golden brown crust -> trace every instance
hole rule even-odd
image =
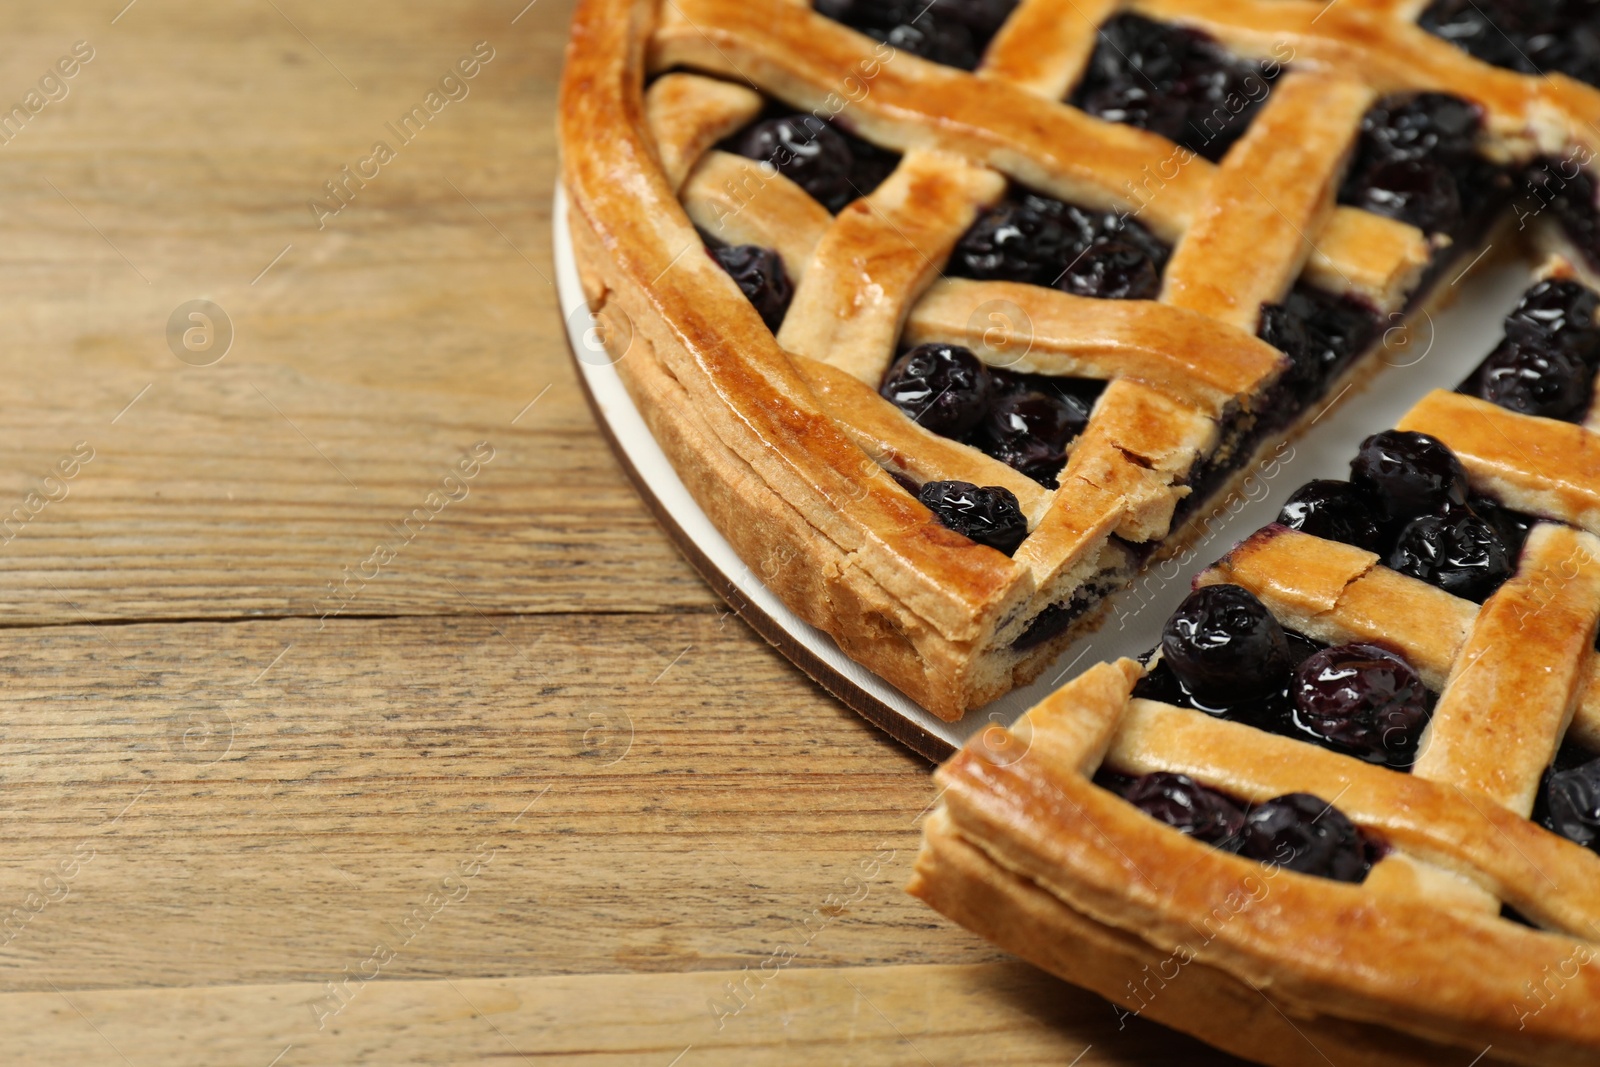
[[[1177,546],[1171,524],[1196,469],[1243,425],[1285,363],[1253,334],[1253,309],[1301,276],[1313,284],[1398,308],[1428,261],[1427,241],[1415,229],[1332,203],[1332,191],[1365,100],[1416,52],[1428,60],[1410,79],[1465,83],[1482,67],[1406,37],[1401,46],[1365,38],[1378,7],[1317,21],[1299,0],[1279,0],[1252,21],[1213,3],[1189,0],[1181,17],[1248,51],[1267,26],[1285,26],[1305,59],[1280,80],[1248,136],[1217,166],[1150,133],[1094,119],[1060,102],[1112,5],[1026,0],[1006,25],[975,76],[900,53],[789,0],[585,0],[576,19],[562,105],[565,180],[580,229],[582,268],[635,323],[638,351],[623,357],[623,378],[641,379],[628,360],[652,359],[688,410],[655,414],[654,424],[683,423],[673,461],[700,467],[699,494],[735,493],[714,507],[735,546],[775,552],[819,577],[784,588],[813,602],[791,605],[938,715],[953,718],[1035,673],[1066,635],[1018,651],[1012,646],[1044,609],[1072,604],[1077,611],[1125,579],[1134,558],[1121,540],[1153,545],[1152,559]],[[1024,370],[1111,378],[1048,503],[1038,488],[965,446],[932,438],[870,395],[900,340],[970,340],[987,361]],[[1085,301],[1043,288],[935,280],[952,243],[1009,178],[1086,205],[1138,210],[1140,221],[1177,243],[1164,305]],[[834,218],[773,168],[710,147],[755,115],[764,92],[906,154],[884,185]],[[951,535],[879,469],[923,479],[941,474],[1014,489],[1032,528],[1013,561]],[[1497,133],[1509,151],[1558,135],[1593,103],[1582,88],[1507,75],[1483,82]],[[777,248],[799,290],[775,343],[723,272],[695,250],[697,225],[720,240]],[[997,348],[994,303],[1034,318]],[[864,388],[818,387],[817,363],[849,371]],[[792,539],[775,549],[727,524],[764,524]],[[780,500],[800,521],[773,520]],[[902,662],[926,648],[919,671]],[[666,72],[643,91],[647,70]]]
[[[1479,1053],[1489,1044],[1508,1063],[1589,1064],[1600,1050],[1600,973],[1583,965],[1600,949],[1592,943],[1600,908],[1591,888],[1600,877],[1600,857],[1551,835],[1485,796],[1393,771],[1181,709],[1130,698],[1138,667],[1126,661],[1094,667],[1029,714],[1011,744],[972,743],[939,770],[942,802],[931,821],[913,890],[944,910],[974,919],[974,894],[999,913],[976,921],[997,933],[1025,923],[1038,945],[1024,953],[1051,966],[1085,941],[1092,952],[1124,947],[1084,920],[1197,969],[1162,989],[1162,994],[1192,980],[1197,999],[1226,1001],[1236,988],[1272,989],[1272,1002],[1291,1019],[1385,1027],[1414,1039]],[[1389,836],[1405,850],[1395,868],[1419,872],[1440,861],[1475,885],[1541,910],[1540,920],[1565,934],[1534,932],[1477,910],[1472,892],[1442,899],[1403,890],[1392,877],[1357,886],[1308,877],[1213,849],[1162,824],[1089,782],[1104,753],[1108,765],[1126,771],[1175,770],[1253,800],[1312,787],[1338,796],[1340,807],[1359,824]],[[1559,996],[1530,1002],[1524,983],[1549,973],[1574,974]],[[1151,1013],[1237,1048],[1187,1008],[1163,1017],[1157,995]],[[1064,975],[1103,990],[1109,976],[1062,968]],[[1296,1053],[1275,1049],[1263,1062],[1293,1063]],[[947,865],[957,857],[963,866],[959,878]]]

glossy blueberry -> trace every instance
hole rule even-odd
[[[1492,525],[1464,505],[1447,507],[1439,513],[1415,519],[1402,529],[1388,559],[1388,567],[1432,584],[1460,598],[1482,602],[1512,574],[1515,561]]]
[[[1591,84],[1600,84],[1600,12],[1591,0],[1437,0],[1426,9],[1418,22],[1423,28],[1450,41],[1485,62],[1530,74],[1559,71]]]
[[[917,346],[900,356],[891,366],[880,387],[880,394],[929,431],[958,439],[977,426],[988,411],[992,393],[991,377],[987,369],[965,346],[930,343]]]
[[[1311,794],[1293,793],[1267,801],[1252,809],[1246,817],[1240,849],[1240,855],[1300,873],[1351,883],[1363,882],[1371,866],[1371,856],[1368,844],[1359,830],[1344,814],[1327,802]]]
[[[1377,551],[1380,545],[1380,527],[1366,497],[1347,482],[1320,479],[1306,483],[1294,492],[1281,510],[1277,521],[1284,526],[1318,537]]]
[[[1087,426],[1089,410],[1080,403],[1075,404],[1066,398],[1036,390],[1006,392],[996,400],[984,422],[982,432],[976,442],[986,453],[1049,487],[1055,487],[1057,477],[1066,463],[1066,445]]]
[[[1237,848],[1238,836],[1246,823],[1244,811],[1225,795],[1201,785],[1185,775],[1157,771],[1134,779],[1119,791],[1127,801],[1158,820],[1198,840],[1231,849]]]
[[[938,62],[966,69],[974,69],[986,44],[1014,8],[1016,0],[909,0],[818,0],[814,7],[819,13],[860,30],[899,49]]]
[[[1020,201],[1001,204],[982,215],[960,240],[952,254],[948,273],[980,280],[1001,280],[1043,285],[1052,284],[1067,262],[1083,248],[1083,240],[1077,227],[1064,217],[1064,212],[1047,206],[1053,203],[1042,198],[1030,197]]]
[[[1334,296],[1302,284],[1295,287],[1280,304],[1264,305],[1257,335],[1290,357],[1290,368],[1286,374],[1286,385],[1294,396],[1304,400],[1320,393],[1323,385],[1358,353],[1368,348],[1378,333],[1378,322],[1373,313],[1350,298]]]
[[[940,17],[931,11],[913,22],[902,23],[884,31],[868,28],[865,32],[899,50],[939,63],[965,70],[975,69],[982,53],[969,28],[960,23]]]
[[[1095,212],[1037,194],[1026,192],[985,212],[959,241],[946,268],[950,275],[985,280],[1007,280],[1047,286],[1057,285],[1067,291],[1092,296],[1144,298],[1155,295],[1170,249],[1136,220],[1108,212]]]
[[[1588,848],[1600,851],[1600,760],[1593,761],[1565,770],[1556,770],[1547,776],[1543,788],[1541,821],[1551,831]]]
[[[1600,263],[1600,211],[1596,210],[1597,190],[1590,173],[1577,167],[1571,158],[1546,158],[1533,161],[1521,174],[1519,194],[1512,203],[1520,225],[1525,226],[1542,215],[1553,216],[1569,239],[1594,263]]]
[[[1165,625],[1162,640],[1163,659],[1190,693],[1202,700],[1220,704],[1263,698],[1281,688],[1292,666],[1288,642],[1282,627],[1253,594],[1239,586],[1222,584],[1204,587],[1189,594]]]
[[[1293,689],[1297,719],[1304,728],[1341,748],[1370,762],[1408,765],[1429,715],[1427,690],[1414,668],[1398,655],[1380,646],[1356,643],[1324,649],[1305,660],[1296,671]]]
[[[1439,439],[1417,432],[1390,430],[1371,435],[1363,441],[1356,457],[1351,463],[1351,483],[1377,505],[1381,518],[1389,520],[1407,519],[1432,513],[1449,504],[1465,503],[1468,484],[1464,469],[1455,455]]]
[[[1219,160],[1244,131],[1267,93],[1271,68],[1240,60],[1205,35],[1131,14],[1119,14],[1103,24],[1085,76],[1071,98],[1075,105],[1106,120],[1130,124],[1161,134],[1212,161]]]
[[[1377,164],[1365,172],[1348,202],[1373,213],[1408,223],[1430,233],[1452,233],[1460,227],[1464,219],[1463,201],[1456,179],[1447,165],[1429,160],[1401,160]]]
[[[942,525],[976,542],[996,549],[1007,555],[1012,554],[1028,534],[1027,524],[1015,495],[1003,487],[980,487],[964,481],[931,481],[921,487],[917,497],[935,516]]]
[[[1566,279],[1547,279],[1536,284],[1523,295],[1517,307],[1505,320],[1505,331],[1507,339],[1522,347],[1559,352],[1573,357],[1592,367],[1600,360],[1600,330],[1595,321],[1600,296],[1578,282]]]
[[[1129,241],[1113,238],[1091,246],[1069,264],[1055,285],[1062,290],[1075,295],[1108,299],[1154,299],[1160,292],[1160,273],[1157,264],[1143,251]]]
[[[707,250],[735,281],[754,306],[770,330],[777,332],[793,296],[793,289],[780,257],[775,250],[752,245],[711,247]]]
[[[735,139],[732,146],[734,151],[748,158],[770,162],[783,176],[792,180],[831,211],[835,213],[857,196],[850,182],[853,160],[848,143],[843,136],[813,115],[794,115],[768,119],[755,123]]]
[[[1475,394],[1513,412],[1561,420],[1576,419],[1590,407],[1593,382],[1593,369],[1577,356],[1540,344],[1524,345],[1508,340],[1502,342],[1484,362],[1474,376]]]
[[[1357,166],[1388,162],[1418,161],[1430,158],[1460,159],[1472,155],[1482,124],[1482,109],[1469,101],[1449,94],[1427,92],[1383,98],[1363,115],[1359,150],[1361,158]]]
[[[1485,497],[1472,497],[1467,504],[1472,510],[1488,523],[1506,549],[1508,557],[1514,567],[1530,529],[1537,520],[1532,516],[1516,512]]]

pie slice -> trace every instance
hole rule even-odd
[[[1437,3],[1419,26],[1417,2],[980,0],[583,0],[575,20],[560,110],[563,169],[580,272],[623,381],[691,492],[753,571],[801,617],[932,712],[951,720],[1033,678],[1146,563],[1179,550],[1272,448],[1382,363],[1383,345],[1485,249],[1497,220],[1539,235],[1588,273],[1600,259],[1600,233],[1585,165],[1600,139],[1600,92],[1571,76],[1500,69],[1453,44],[1465,14]]]
[[[941,767],[942,802],[928,820],[911,891],[951,918],[1112,1001],[1119,1016],[1146,1015],[1261,1063],[1591,1065],[1600,1061],[1600,544],[1600,434],[1591,420],[1600,345],[1596,294],[1562,272],[1532,287],[1507,321],[1507,337],[1457,391],[1428,394],[1394,429],[1365,439],[1345,481],[1314,481],[1295,493],[1279,517],[1200,575],[1147,662],[1101,663],[1030,711],[1011,733],[993,728]]]

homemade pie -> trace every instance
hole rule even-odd
[[[1587,165],[1600,139],[1590,5],[1270,0],[817,0],[583,0],[576,16],[560,108],[563,169],[580,272],[623,380],[689,489],[753,572],[803,618],[935,714],[952,719],[1030,679],[1095,618],[1095,606],[1152,559],[1178,550],[1270,449],[1381,362],[1384,341],[1477,260],[1498,221],[1569,257],[1581,276],[1600,272],[1600,229]]]
[[[994,728],[941,767],[942,802],[929,819],[911,890],[955,920],[1119,1005],[1118,1015],[1143,1014],[1269,1064],[1600,1064],[1600,818],[1600,415],[1592,401],[1600,348],[1596,295],[1561,272],[1530,289],[1506,322],[1507,337],[1457,391],[1430,393],[1398,425],[1363,441],[1347,481],[1315,480],[1294,493],[1278,518],[1200,575],[1146,665],[1124,660],[1095,667],[1030,711],[1011,733]]]

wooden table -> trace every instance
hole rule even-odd
[[[570,367],[551,280],[549,203],[557,169],[552,114],[569,9],[567,0],[364,3],[74,0],[9,7],[0,98],[21,100],[82,40],[92,52],[0,149],[6,386],[0,452],[0,598],[5,624],[0,730],[0,1018],[10,1063],[273,1065],[534,1062],[544,1064],[973,1063],[1222,1064],[1228,1060],[1143,1023],[1119,1031],[1110,1006],[1008,959],[901,892],[931,791],[926,764],[890,744],[766,647],[704,587],[657,528],[601,442]],[[407,143],[390,131],[481,40],[494,55]],[[358,175],[380,139],[393,151],[368,181]],[[212,333],[184,305],[209,300]]]

